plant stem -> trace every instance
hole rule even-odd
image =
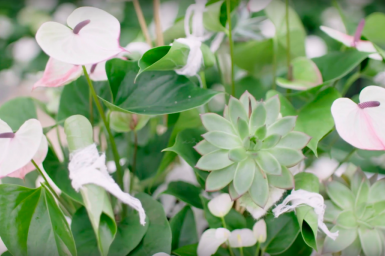
[[[161,22],[160,15],[160,0],[153,0],[155,26],[156,28],[156,45],[159,46],[163,46],[164,44],[163,34]]]
[[[89,93],[89,107],[90,121],[92,128],[94,125],[93,110],[93,105],[92,94],[90,90]]]
[[[234,69],[234,48],[232,36],[232,31],[231,12],[231,0],[226,0],[226,6],[227,14],[228,26],[229,26],[228,30],[229,44],[230,48],[231,66],[231,95],[234,96],[235,96],[235,88]]]
[[[229,243],[228,242],[227,240],[226,243],[228,247],[229,252],[231,256],[235,256],[234,255],[232,251]],[[223,227],[223,228],[227,229],[227,228],[224,217],[222,215],[221,219]]]
[[[292,76],[291,57],[291,54],[290,49],[291,51],[290,38],[290,32],[289,13],[289,0],[286,0],[286,42],[287,46],[286,50],[287,54],[287,68],[288,70],[287,77],[290,82],[293,79]]]
[[[345,15],[344,15],[340,6],[336,0],[333,0],[333,5],[337,10],[341,18],[341,19],[346,31],[346,33],[349,33],[346,20],[345,17]]]
[[[243,247],[240,247],[240,255],[243,256],[244,256]]]
[[[137,155],[138,147],[138,139],[137,132],[135,131],[133,131],[134,135],[134,149],[133,158],[132,167],[131,165],[132,176],[130,180],[130,193],[132,193],[134,185],[135,174],[136,170]]]
[[[43,172],[33,159],[31,161],[33,165],[34,165],[36,169],[43,178],[45,181],[47,189],[51,192],[51,193],[58,201],[63,207],[64,210],[66,211],[67,215],[72,216],[71,210],[69,210],[69,208],[67,204],[62,198],[58,196],[54,189],[53,189],[48,181],[48,180]]]
[[[148,45],[152,48],[152,41],[149,33],[147,27],[145,19],[141,8],[138,0],[133,0],[133,3],[135,11],[137,15],[140,26],[143,34]]]
[[[272,40],[273,40],[273,74],[272,89],[275,90],[276,90],[276,83],[277,67],[277,63],[278,45],[278,40],[276,36],[277,35],[275,35]]]
[[[260,243],[258,242],[257,241],[256,251],[255,252],[255,256],[259,256],[260,247]]]
[[[350,87],[355,81],[359,79],[361,75],[359,71],[355,73],[351,76],[349,78],[344,85],[341,93],[342,96],[346,96],[345,95],[348,91]]]
[[[108,123],[103,109],[99,100],[97,96],[91,80],[90,79],[86,69],[84,65],[83,68],[84,74],[86,78],[95,103],[100,116],[101,117],[108,134],[111,147],[114,159],[116,166],[117,182],[122,189],[123,189],[123,180],[122,169],[120,165],[120,158],[115,141]]]

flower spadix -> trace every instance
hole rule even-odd
[[[30,119],[23,124],[15,134],[8,124],[0,119],[0,178],[7,177],[24,178],[26,174],[36,169],[30,160],[34,160],[37,165],[40,165],[44,160],[48,151],[48,145],[46,137],[44,136],[42,127],[39,121],[35,119]]]
[[[229,194],[233,200],[247,193],[257,205],[264,207],[268,200],[270,186],[289,190],[294,184],[293,176],[287,168],[296,165],[304,158],[301,149],[306,146],[310,139],[305,133],[293,131],[296,121],[296,116],[280,117],[280,102],[278,97],[273,97],[265,102],[257,102],[253,96],[246,92],[238,99],[232,97],[225,110],[224,117],[211,113],[205,114],[201,116],[203,124],[209,132],[203,135],[205,139],[196,145],[195,149],[202,155],[196,166],[197,168],[211,172],[206,181],[206,191],[213,191],[220,190],[229,184]]]
[[[355,147],[367,150],[385,150],[385,89],[377,86],[368,86],[362,90],[359,96],[360,103],[358,104],[347,98],[342,98],[335,100],[331,108],[337,131],[341,137],[344,140]]]
[[[370,41],[361,40],[361,34],[363,30],[365,24],[365,20],[361,20],[357,28],[354,36],[352,36],[345,34],[341,32],[328,27],[322,26],[319,28],[331,37],[336,40],[342,43],[348,47],[352,47],[357,49],[359,51],[363,52],[367,52],[374,53],[369,55],[369,59],[370,58],[378,60],[382,60],[382,58],[377,52],[377,51],[374,46]]]
[[[37,42],[46,54],[55,59],[67,63],[77,65],[84,65],[98,63],[106,60],[125,50],[119,45],[120,29],[120,23],[115,17],[104,11],[93,7],[80,7],[72,12],[67,19],[67,26],[56,22],[47,22],[42,25],[37,32],[36,37]]]

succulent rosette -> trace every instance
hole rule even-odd
[[[280,103],[278,95],[263,102],[257,102],[255,98],[246,91],[239,99],[232,97],[225,109],[223,117],[213,113],[208,113],[201,116],[203,125],[209,131],[203,135],[204,139],[194,147],[202,156],[196,164],[196,168],[210,172],[206,182],[206,191],[217,191],[229,185],[229,194],[233,200],[247,193],[257,205],[264,207],[269,199],[269,187],[285,189],[291,189],[294,185],[294,178],[288,168],[294,166],[304,159],[301,149],[308,144],[310,137],[302,132],[293,131],[297,117],[291,116],[281,117],[280,112]]]
[[[368,180],[363,172],[359,170],[353,175],[349,185],[343,180],[340,182],[335,180],[328,183],[326,187],[326,191],[331,200],[325,200],[326,208],[325,220],[335,226],[330,230],[333,232],[338,230],[339,235],[335,241],[326,237],[323,247],[323,253],[329,253],[342,252],[342,255],[362,255],[361,251],[368,256],[377,256],[384,255],[383,241],[385,241],[384,231],[385,225],[385,178],[374,182]]]

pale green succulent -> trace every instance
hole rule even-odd
[[[308,144],[310,137],[302,132],[293,131],[296,121],[296,116],[280,117],[280,102],[278,96],[273,97],[264,102],[257,102],[251,94],[245,92],[239,100],[231,96],[229,106],[225,108],[224,117],[211,113],[203,114],[201,118],[204,126],[209,132],[203,135],[204,140],[197,144],[195,148],[202,155],[195,168],[211,172],[206,180],[206,191],[213,191],[219,190],[230,184],[229,189],[230,196],[234,199],[248,193],[257,205],[264,207],[269,197],[269,186],[286,189],[291,189],[294,185],[294,179],[287,167],[292,167],[304,159],[301,149]]]
[[[385,251],[384,244],[385,238],[384,234],[385,228],[385,179],[375,181],[372,185],[363,172],[358,170],[353,176],[350,182],[350,187],[346,184],[337,181],[333,181],[327,184],[326,191],[331,200],[325,200],[326,208],[325,221],[335,224],[331,231],[333,232],[338,230],[339,235],[335,241],[327,237],[322,249],[326,253],[342,252],[342,255],[362,255],[362,250],[365,256],[377,256],[384,255]]]

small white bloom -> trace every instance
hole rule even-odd
[[[266,241],[267,235],[267,231],[266,224],[265,220],[262,219],[260,220],[254,224],[253,229],[254,236],[256,237],[258,242],[263,243]]]
[[[257,242],[257,238],[250,229],[239,229],[237,230],[233,230],[230,235],[229,239],[229,243],[230,247],[235,248],[245,247],[249,247],[254,246]]]
[[[210,211],[214,216],[218,217],[222,217],[226,216],[229,211],[230,211],[232,207],[234,202],[232,201],[230,196],[226,193],[225,193],[218,196],[213,199],[208,203],[208,207]]]
[[[209,229],[204,232],[199,242],[197,252],[198,256],[210,256],[216,252],[221,245],[227,241],[230,235],[230,231],[224,228],[219,228],[217,229]]]

